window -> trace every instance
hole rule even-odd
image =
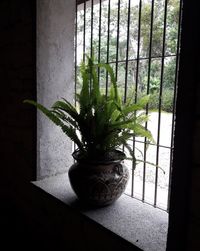
[[[156,146],[152,144],[148,145],[146,139],[134,138],[131,143],[139,163],[134,170],[132,161],[125,161],[130,170],[131,176],[126,190],[126,194],[150,204],[161,209],[168,210],[170,190],[171,171],[173,158],[173,144],[175,120],[175,109],[177,86],[178,65],[179,57],[179,46],[181,11],[181,0],[85,0],[77,2],[76,20],[75,49],[75,72],[76,76],[75,87],[75,91],[79,93],[80,87],[78,81],[79,67],[81,60],[85,60],[85,54],[93,55],[98,62],[110,63],[113,67],[117,78],[118,84],[125,100],[134,93],[133,98],[137,101],[142,95],[151,94],[151,99],[149,103],[146,107],[146,114],[150,116],[150,121],[145,124],[146,128],[150,129],[156,142]],[[102,91],[106,93],[109,82],[107,73],[103,71],[99,71],[99,79]]]

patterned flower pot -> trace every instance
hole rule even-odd
[[[85,203],[97,206],[104,206],[112,203],[118,199],[121,196],[125,189],[129,178],[129,173],[128,168],[124,165],[122,160],[108,161],[79,161],[79,159],[76,163],[71,166],[68,172],[70,183],[72,188],[76,194],[79,199]]]

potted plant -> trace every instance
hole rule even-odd
[[[90,204],[101,206],[107,205],[113,202],[122,195],[125,189],[129,178],[129,171],[122,161],[126,158],[126,154],[118,149],[123,145],[135,163],[135,157],[128,141],[135,136],[146,137],[149,141],[153,141],[152,134],[142,124],[148,120],[146,113],[142,111],[148,102],[149,96],[142,97],[137,103],[133,102],[133,98],[128,99],[126,102],[123,102],[119,92],[115,76],[113,70],[109,64],[95,64],[93,60],[88,57],[86,63],[82,63],[80,67],[81,79],[82,85],[80,93],[76,95],[78,106],[76,107],[65,99],[60,100],[54,103],[50,110],[42,105],[32,100],[25,100],[24,102],[34,105],[50,119],[54,123],[61,128],[64,133],[76,144],[77,148],[72,155],[76,162],[70,167],[68,172],[71,185],[78,198]],[[97,71],[99,67],[103,67],[109,75],[110,85],[107,95],[101,93],[100,85],[98,80]]]

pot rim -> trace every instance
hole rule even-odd
[[[106,155],[104,160],[102,156],[102,159],[88,159],[81,156],[81,151],[78,147],[72,154],[72,157],[78,162],[84,163],[97,164],[103,164],[118,163],[122,161],[126,158],[126,154],[123,152],[119,150],[115,149],[109,152],[108,151],[108,155]],[[115,158],[111,158],[109,159],[109,153],[111,156],[112,154],[116,156]],[[106,158],[107,157],[107,159]]]

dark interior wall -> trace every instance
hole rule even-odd
[[[36,94],[36,72],[35,54],[36,48],[35,37],[36,1],[32,0],[0,0],[0,69],[1,97],[0,99],[1,113],[0,119],[1,123],[0,138],[1,146],[0,154],[1,158],[0,187],[0,196],[1,200],[0,204],[1,214],[1,232],[3,231],[5,235],[1,236],[1,240],[6,241],[6,245],[11,244],[14,240],[18,239],[21,234],[26,232],[24,229],[25,223],[20,216],[20,210],[23,206],[17,206],[17,203],[20,204],[20,197],[23,192],[28,195],[27,184],[35,178],[36,162],[35,150],[36,122],[36,113],[34,109],[22,103],[25,98],[35,98]]]
[[[181,48],[179,74],[178,87],[176,125],[175,134],[174,155],[172,175],[171,198],[169,220],[168,251],[185,251],[183,250],[192,251],[200,250],[200,241],[199,237],[200,231],[200,157],[199,151],[200,147],[200,102],[200,80],[199,76],[200,68],[200,62],[199,60],[200,50],[199,46],[200,42],[199,15],[199,10],[197,7],[197,1],[183,0],[182,32],[181,37]]]
[[[13,0],[2,0],[0,3],[0,32],[1,36],[0,43],[0,52],[1,58],[0,62],[1,88],[1,108],[1,132],[0,136],[1,144],[1,164],[3,162],[1,173],[3,176],[2,182],[10,185],[6,189],[6,191],[17,183],[29,181],[35,177],[35,126],[36,115],[35,110],[22,103],[25,98],[35,98],[36,94],[35,53],[36,49],[35,38],[35,0],[28,0],[30,1],[22,0],[17,1]]]

